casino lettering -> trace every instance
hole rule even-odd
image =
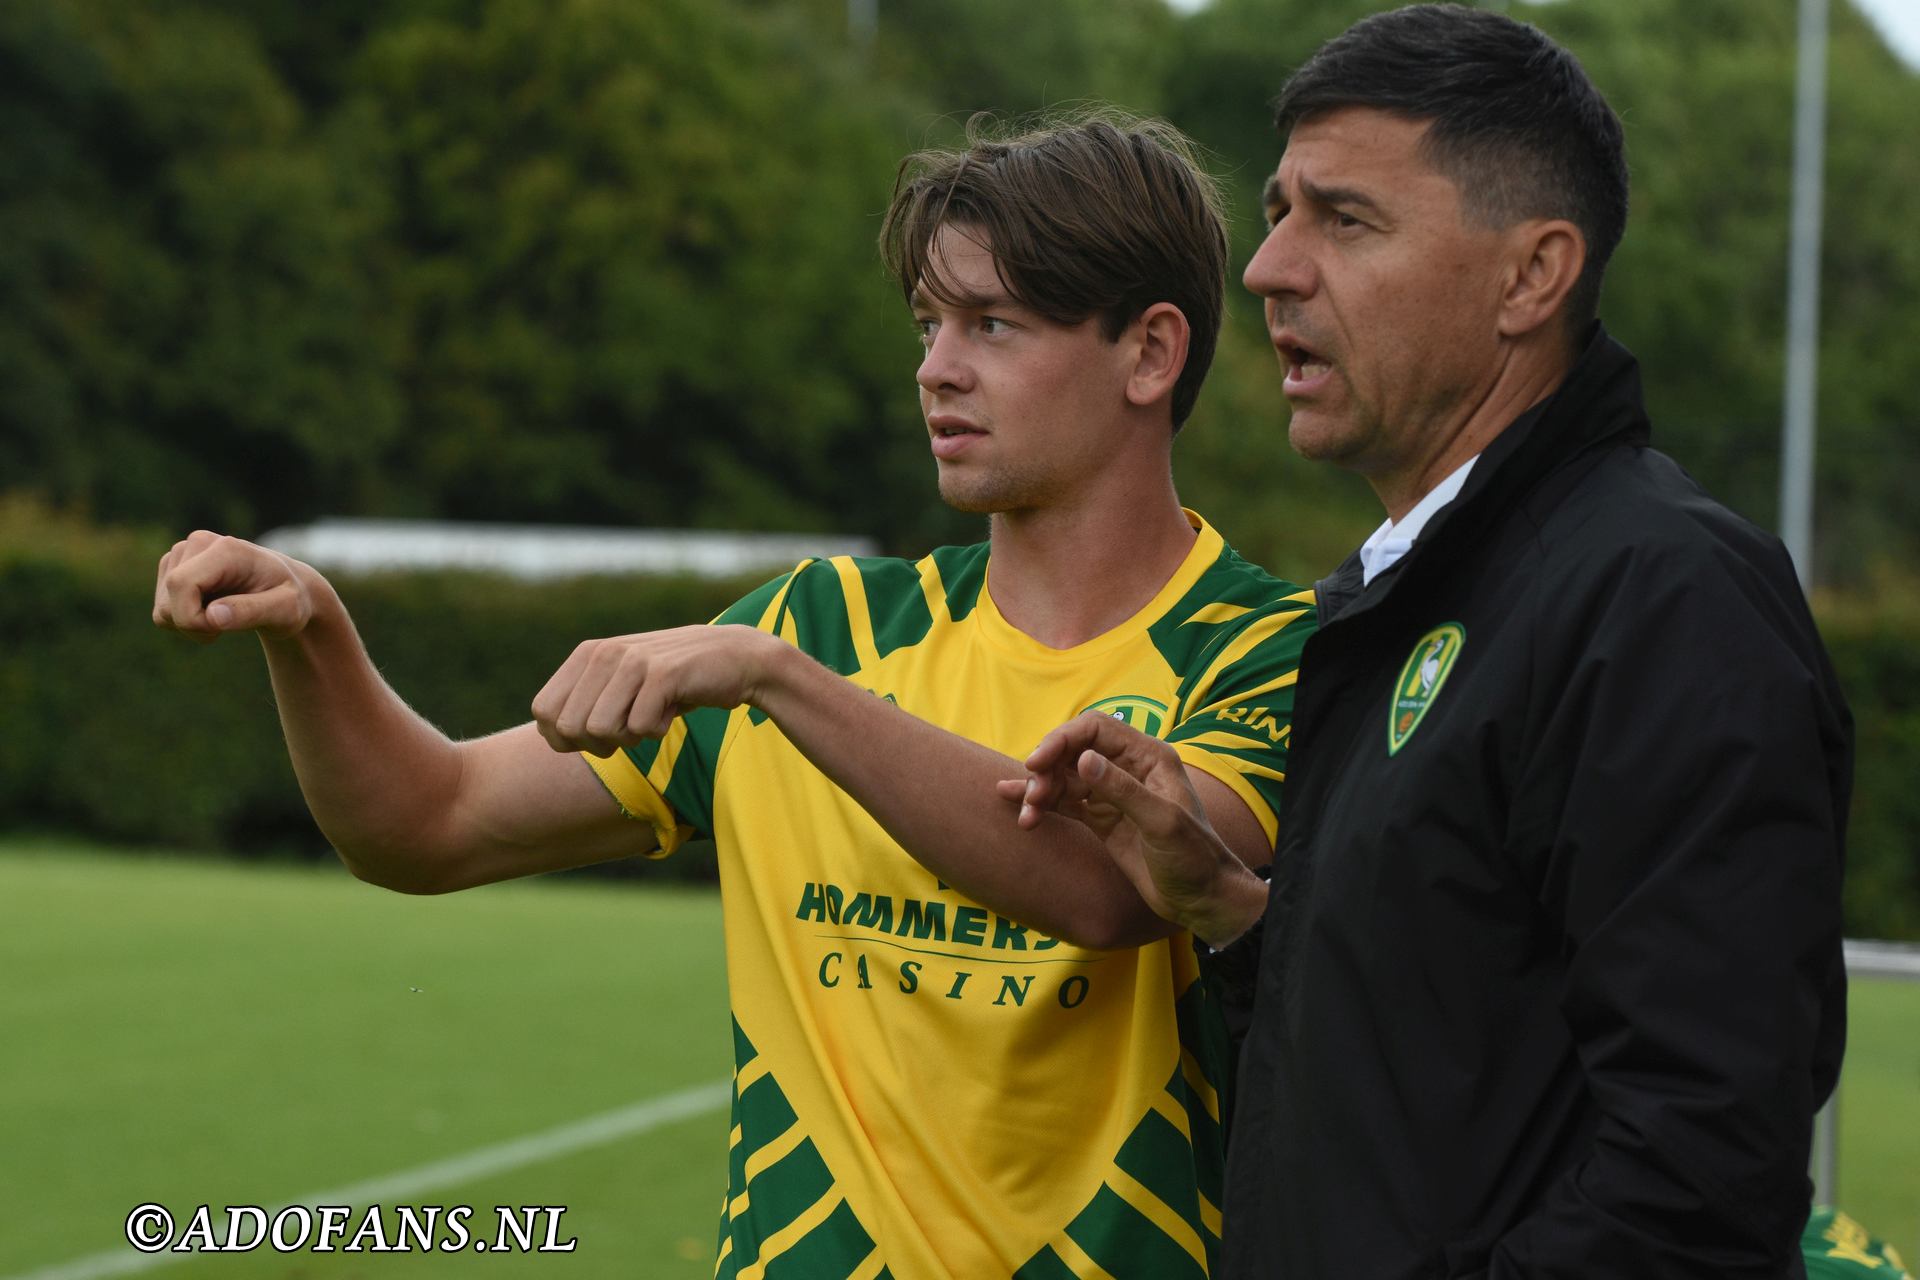
[[[1000,1007],[1023,1008],[1030,999],[1050,1001],[1065,1009],[1075,1009],[1087,998],[1092,981],[1084,972],[1061,973],[1053,964],[1036,971],[1015,958],[1014,953],[1045,953],[1061,946],[1058,940],[974,905],[846,890],[832,883],[810,883],[803,887],[795,918],[867,934],[826,935],[842,945],[822,951],[815,977],[820,987],[858,992],[888,990],[910,996],[934,996],[953,1000],[982,999]],[[950,943],[986,949],[977,957],[908,945],[903,938],[919,943]],[[1062,955],[1059,965],[1074,965],[1076,961]]]

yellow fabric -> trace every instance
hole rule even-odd
[[[606,759],[583,753],[582,757],[612,794],[626,815],[648,823],[654,830],[657,847],[644,856],[659,858],[671,853],[692,834],[692,829],[677,822],[669,805],[625,752],[616,752]]]
[[[1094,953],[1041,936],[943,886],[789,744],[774,723],[743,707],[725,715],[723,736],[701,729],[648,753],[589,761],[628,812],[653,825],[668,850],[690,829],[670,802],[672,772],[704,749],[711,755],[711,824],[720,862],[732,1007],[743,1047],[739,1099],[771,1077],[795,1117],[792,1128],[753,1151],[730,1194],[744,1211],[764,1205],[760,1170],[818,1154],[833,1182],[792,1221],[815,1227],[842,1198],[895,1280],[1010,1276],[1046,1247],[1085,1274],[1086,1220],[1070,1239],[1062,1233],[1107,1190],[1203,1270],[1218,1233],[1218,1211],[1184,1170],[1185,1217],[1115,1163],[1131,1133],[1180,1109],[1167,1090],[1189,1091],[1216,1125],[1221,1062],[1208,1080],[1176,1026],[1176,1003],[1198,977],[1191,940],[1183,936],[1135,950]],[[810,582],[787,581],[750,620],[819,654],[824,646],[847,657],[850,679],[917,716],[1019,759],[1059,723],[1106,699],[1139,709],[1166,736],[1181,704],[1238,712],[1246,723],[1189,727],[1254,755],[1282,750],[1245,707],[1193,683],[1193,673],[1220,674],[1302,615],[1297,590],[1246,567],[1198,517],[1195,547],[1172,581],[1128,623],[1071,650],[1052,651],[1012,627],[993,606],[989,583],[953,605],[933,557],[889,575],[848,559],[807,566]],[[1197,743],[1180,747],[1182,758],[1230,785],[1273,835],[1272,779],[1282,772]],[[1206,574],[1229,574],[1242,602],[1194,609],[1191,595]],[[781,1251],[806,1247],[802,1227],[760,1223],[748,1234]],[[736,1222],[720,1274],[755,1275]],[[931,611],[924,637],[899,644],[895,620]],[[1180,671],[1162,647],[1181,622],[1192,655]],[[1201,622],[1225,628],[1207,649]],[[1272,686],[1266,671],[1246,676],[1248,687]],[[1147,1280],[1140,1261],[1117,1280]],[[875,1254],[848,1246],[867,1271]],[[811,640],[842,627],[844,643]]]

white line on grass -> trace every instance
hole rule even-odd
[[[296,1206],[345,1205],[356,1206],[400,1200],[425,1190],[456,1185],[650,1131],[669,1124],[719,1109],[731,1099],[731,1082],[722,1080],[669,1093],[536,1134],[338,1188],[309,1193],[267,1211],[270,1218],[281,1209]],[[6,1280],[92,1280],[140,1272],[195,1256],[184,1252],[138,1253],[128,1246],[11,1277]]]

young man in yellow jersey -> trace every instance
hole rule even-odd
[[[1178,501],[1169,470],[1173,436],[1192,408],[1219,326],[1226,242],[1214,190],[1171,129],[1097,118],[908,160],[882,238],[925,346],[917,381],[943,499],[990,517],[988,542],[909,560],[807,561],[703,626],[584,643],[534,700],[535,722],[475,742],[449,743],[379,681],[332,589],[310,568],[235,540],[195,533],[162,561],[155,621],[202,637],[249,629],[262,635],[295,765],[316,818],[357,876],[400,890],[432,893],[679,844],[694,830],[713,834],[720,858],[735,1039],[734,1136],[718,1273],[809,1277],[1204,1277],[1218,1241],[1226,1037],[1197,971],[1191,938],[1159,922],[1082,822],[1054,817],[1023,830],[994,789],[1019,754],[1065,716],[1095,708],[1175,744],[1212,828],[1252,866],[1270,859],[1296,662],[1313,614],[1309,595],[1246,564]]]

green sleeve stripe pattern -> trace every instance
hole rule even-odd
[[[730,606],[713,620],[714,624],[737,624],[759,627],[766,617],[768,608],[795,573],[815,562],[807,561],[794,570],[772,579]]]
[[[744,1268],[760,1260],[761,1249],[769,1237],[784,1229],[829,1194],[834,1188],[834,1179],[811,1140],[806,1140],[761,1171],[748,1182],[747,1193],[750,1205],[743,1222],[736,1220],[733,1255]]]
[[[1152,1221],[1108,1187],[1102,1186],[1086,1209],[1077,1216],[1067,1230],[1068,1236],[1105,1270],[1114,1276],[1177,1280],[1183,1277],[1205,1280],[1206,1269]]]
[[[1014,1274],[1013,1280],[1080,1280],[1077,1275],[1049,1246],[1044,1248]]]
[[[796,571],[782,607],[783,616],[775,627],[776,634],[789,618],[792,622],[798,647],[825,665],[842,675],[852,674],[858,667],[847,604],[839,576],[830,562],[815,560]]]
[[[729,1160],[729,1191],[735,1199],[747,1185],[745,1165],[764,1146],[784,1136],[798,1119],[790,1104],[771,1076],[764,1075],[738,1092],[733,1119],[741,1131],[741,1138],[731,1149]]]
[[[1197,678],[1210,665],[1201,658],[1206,651],[1219,652],[1228,638],[1254,614],[1276,612],[1276,602],[1293,599],[1293,608],[1311,608],[1312,593],[1280,580],[1242,559],[1229,547],[1223,547],[1218,557],[1195,582],[1188,592],[1149,629],[1149,636],[1172,670],[1191,680]]]
[[[712,833],[715,768],[730,714],[726,709],[706,707],[686,711],[681,717],[687,728],[687,736],[673,764],[673,773],[662,793],[681,822],[703,833]]]
[[[1193,1168],[1196,1154],[1184,1135],[1159,1112],[1150,1110],[1120,1151],[1115,1163],[1182,1218],[1202,1245],[1209,1275],[1213,1270],[1220,1241],[1206,1225],[1200,1209],[1196,1188],[1191,1178],[1178,1175]]]
[[[795,569],[779,606],[767,629],[775,635],[789,634],[797,647],[839,674],[848,675],[859,669],[846,600],[838,573],[831,561],[809,560]],[[748,710],[749,722],[757,727],[769,718],[756,707]]]
[[[1174,1010],[1178,1037],[1183,1048],[1199,1066],[1202,1080],[1221,1097],[1231,1097],[1233,1090],[1232,1073],[1236,1063],[1235,1051],[1227,1027],[1225,1014],[1216,988],[1204,980],[1193,981],[1176,1001]],[[1202,944],[1196,941],[1192,944],[1197,951]]]
[[[919,568],[912,563],[897,559],[859,558],[854,561],[859,573],[875,650],[880,658],[923,641],[933,627],[933,617],[921,585]]]
[[[1279,812],[1294,694],[1293,684],[1305,642],[1317,623],[1311,592],[1275,579],[1224,548],[1218,561],[1152,630],[1153,640],[1181,678],[1169,743],[1205,751],[1237,776],[1244,799],[1248,790],[1271,812],[1261,816],[1263,828]]]
[[[649,773],[659,753],[662,744],[660,739],[649,738],[635,745],[623,749],[643,777]]]
[[[732,1020],[731,1026],[733,1039],[734,1061],[736,1073],[748,1066],[758,1055],[756,1050],[736,1020]]]
[[[836,1187],[836,1181],[811,1138],[804,1138],[748,1180],[747,1166],[758,1153],[791,1134],[798,1117],[772,1075],[761,1073],[742,1090],[738,1081],[759,1055],[736,1022],[733,1027],[736,1065],[732,1120],[740,1135],[729,1155],[728,1188],[721,1215],[718,1277],[730,1277],[759,1266],[767,1280],[849,1276],[871,1256],[876,1245]],[[794,1238],[780,1240],[773,1255],[761,1257],[773,1238],[790,1229],[806,1215],[819,1218]],[[745,1203],[736,1217],[733,1206]]]
[[[1213,733],[1208,743],[1225,747],[1227,737],[1244,744],[1231,751],[1250,761],[1281,770],[1290,729],[1295,679],[1305,641],[1314,628],[1310,610],[1293,616],[1264,614],[1238,624],[1227,624],[1205,656],[1221,656],[1239,640],[1264,630],[1251,649],[1212,671],[1211,665],[1199,678],[1208,680],[1204,685],[1183,682],[1174,716],[1176,724],[1166,738],[1171,744]]]
[[[941,547],[932,552],[931,557],[939,571],[944,588],[949,615],[955,623],[961,621],[976,607],[985,586],[988,544],[983,543],[962,547]]]
[[[1118,1280],[1160,1280],[1164,1277],[1203,1277],[1213,1271],[1219,1247],[1218,1206],[1222,1203],[1223,1132],[1177,1064],[1165,1087],[1164,1105],[1151,1107],[1122,1144],[1107,1183],[1131,1182],[1158,1202],[1184,1229],[1176,1229],[1185,1243],[1106,1184],[1065,1228],[1070,1242]],[[1227,1034],[1213,996],[1196,981],[1175,1005],[1182,1047],[1210,1086],[1222,1079],[1222,1058],[1229,1050]],[[1042,1248],[1017,1271],[1013,1280],[1052,1280],[1060,1276],[1077,1277],[1077,1273],[1051,1244]],[[1184,1135],[1167,1113],[1187,1120]]]
[[[768,1262],[764,1272],[766,1280],[821,1280],[828,1277],[843,1280],[870,1256],[875,1246],[860,1224],[850,1204],[843,1197],[826,1219]]]
[[[726,712],[720,712],[717,717],[694,712],[685,717],[688,736],[673,764],[674,772],[663,792],[677,820],[702,832],[711,832],[713,767],[719,753],[727,722]],[[760,586],[713,619],[713,624],[758,625],[792,574],[787,572]],[[644,778],[650,773],[662,749],[662,739],[648,739],[623,750]]]
[[[1192,983],[1174,1005],[1179,1041],[1198,1066],[1203,1080],[1213,1089],[1217,1099],[1228,1100],[1235,1096],[1233,1075],[1236,1058],[1216,989],[1204,979]],[[1226,1114],[1216,1119],[1185,1079],[1184,1073],[1176,1069],[1167,1090],[1187,1114],[1189,1139],[1194,1150],[1194,1166],[1198,1173],[1198,1191],[1215,1207],[1222,1205]]]
[[[916,565],[890,558],[843,558],[833,561],[808,561],[795,570],[789,587],[767,629],[775,634],[788,634],[800,649],[843,676],[855,675],[868,661],[922,641],[932,628],[933,619]],[[747,713],[754,726],[768,719],[758,708]]]
[[[1208,1111],[1204,1102],[1181,1075],[1176,1072],[1167,1089],[1185,1113],[1188,1121],[1188,1132],[1193,1148],[1193,1163],[1196,1170],[1198,1192],[1207,1204],[1217,1207],[1224,1202],[1224,1129]],[[1210,1227],[1202,1238],[1214,1237]]]

